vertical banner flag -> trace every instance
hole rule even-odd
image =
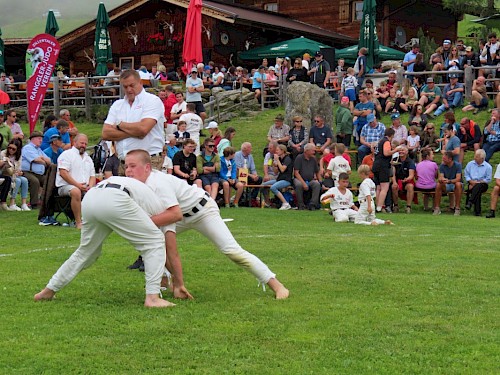
[[[26,68],[27,86],[26,91],[28,107],[28,114],[30,129],[30,134],[34,130],[44,99],[57,60],[60,52],[60,46],[55,37],[48,34],[39,34],[32,39],[28,47],[26,55]]]

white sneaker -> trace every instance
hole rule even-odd
[[[20,209],[20,210],[25,211],[31,211],[31,208],[26,204],[22,204],[21,208]]]
[[[289,203],[285,203],[278,209],[281,210],[287,210],[291,209],[291,207]]]
[[[11,207],[6,205],[8,204],[4,203],[0,205],[0,210],[11,211],[13,211],[13,209],[9,208]]]
[[[15,205],[10,205],[8,208],[12,211],[21,211],[21,208],[14,204]]]

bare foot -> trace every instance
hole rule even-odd
[[[36,294],[35,293],[34,300],[37,301],[47,300],[51,300],[54,298],[55,294],[55,292],[50,289],[46,288],[43,289],[43,290]]]
[[[275,293],[275,295],[276,299],[285,299],[289,297],[289,291],[280,281],[275,278],[273,278],[268,281],[268,285]]]
[[[394,225],[394,223],[392,221],[388,220],[386,220],[385,223],[385,225]]]
[[[154,294],[151,295],[147,295],[145,301],[144,306],[147,307],[155,307],[157,308],[172,307],[176,305],[166,300],[161,299],[158,295]]]
[[[379,225],[376,221],[372,221],[371,224],[373,226],[378,226]]]

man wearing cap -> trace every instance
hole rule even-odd
[[[75,218],[76,228],[81,229],[82,225],[81,210],[81,201],[84,194],[96,184],[94,163],[86,152],[86,148],[89,140],[85,134],[78,134],[75,138],[74,145],[71,149],[64,151],[58,159],[56,179],[55,184],[58,189],[58,196],[69,196],[71,199],[71,208]]]
[[[400,145],[405,145],[407,142],[408,135],[408,131],[406,127],[405,126],[401,124],[400,113],[398,112],[393,112],[391,115],[392,124],[391,128],[395,131],[395,133],[393,137],[393,141],[395,141]]]
[[[51,162],[51,163],[56,164],[59,157],[64,151],[62,148],[62,143],[61,136],[58,134],[53,134],[50,138],[50,146],[43,150],[46,156],[50,158]]]
[[[197,75],[197,69],[193,66],[190,76],[186,80],[186,103],[195,103],[195,112],[202,118],[203,122],[207,116],[204,106],[203,106],[201,93],[204,91],[204,87],[203,82]]]
[[[463,57],[463,63],[464,69],[468,67],[480,67],[480,62],[478,54],[475,52],[471,46],[467,46],[465,49],[465,54]]]
[[[102,130],[102,136],[103,140],[115,141],[117,154],[121,162],[119,174],[124,175],[124,162],[126,153],[133,149],[144,149],[151,155],[154,167],[161,171],[164,159],[162,155],[163,147],[165,142],[164,129],[165,120],[163,104],[158,96],[145,92],[139,74],[134,70],[127,70],[120,74],[120,82],[125,93],[125,97],[114,102],[110,109]]]
[[[302,63],[302,67],[303,67],[307,70],[309,70],[310,64],[311,55],[309,53],[305,53],[303,54]]]
[[[429,62],[433,65],[432,71],[439,71],[444,70],[444,62],[446,61],[451,50],[451,42],[448,38],[443,41],[442,49],[442,53],[440,54],[436,54],[432,55],[435,57]]]
[[[370,113],[367,117],[367,124],[362,128],[360,136],[360,145],[358,149],[358,166],[365,156],[371,153],[371,147],[372,143],[378,143],[384,136],[385,131],[386,127],[383,123],[378,122],[374,114]]]
[[[315,53],[315,60],[310,65],[310,69],[308,70],[308,74],[310,78],[310,82],[324,89],[327,85],[330,72],[330,66],[328,62],[323,59],[323,55],[320,50]]]
[[[266,80],[265,69],[265,68],[262,64],[254,74],[252,78],[252,90],[254,93],[255,99],[260,103],[261,103],[262,91],[262,82]]]
[[[463,95],[464,93],[464,85],[458,81],[458,73],[449,73],[449,83],[444,86],[443,93],[442,103],[433,114],[436,118],[438,116],[447,110],[452,110],[456,108],[462,104]]]
[[[355,136],[356,138],[355,143],[358,147],[360,145],[359,138],[362,129],[367,123],[367,116],[372,113],[375,114],[375,104],[369,99],[369,95],[366,89],[359,92],[359,103],[356,104],[353,113],[353,115],[357,117],[356,121],[353,123],[356,125]]]
[[[440,105],[442,93],[440,87],[436,86],[432,77],[427,78],[427,85],[421,90],[419,102],[417,102],[425,108],[424,114],[428,115]]]
[[[340,102],[340,105],[336,113],[335,118],[336,125],[337,143],[343,143],[348,149],[350,146],[353,129],[353,118],[350,110],[349,109],[349,99],[347,96],[343,96]]]
[[[50,139],[52,135],[57,134],[61,136],[62,143],[61,147],[65,150],[71,148],[71,143],[69,131],[69,125],[64,119],[59,119],[55,127],[50,128],[45,132],[41,146],[42,150],[44,150],[50,146]]]
[[[466,55],[466,50],[467,46],[465,46],[463,40],[459,39],[460,40],[457,40],[456,46],[460,57],[462,57]]]
[[[284,124],[284,117],[282,114],[278,114],[275,118],[274,124],[270,128],[268,132],[267,138],[268,142],[276,141],[280,144],[287,145],[290,138],[290,129],[288,125]]]
[[[29,181],[29,187],[31,208],[37,208],[39,197],[39,193],[40,187],[45,183],[45,169],[51,162],[50,158],[47,157],[40,147],[42,143],[43,135],[41,132],[35,131],[30,136],[30,143],[23,147],[21,155],[22,156],[21,167],[23,174]]]
[[[406,53],[404,58],[403,61],[403,66],[406,70],[408,72],[414,72],[414,66],[416,59],[417,55],[420,51],[420,49],[419,44],[415,43],[417,44],[413,44],[412,49],[408,52]]]
[[[0,109],[0,134],[2,142],[1,142],[0,146],[0,150],[2,150],[6,149],[10,141],[13,137],[10,127],[6,124],[4,122],[4,111]]]

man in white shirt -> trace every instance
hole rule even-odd
[[[195,112],[202,118],[203,122],[207,117],[205,108],[203,106],[201,94],[204,90],[203,80],[198,77],[198,70],[193,66],[190,76],[187,77],[186,82],[186,99],[187,103],[195,103]]]
[[[187,113],[183,114],[179,119],[179,121],[185,121],[187,125],[186,130],[190,135],[190,138],[194,140],[197,145],[195,153],[196,155],[200,155],[200,132],[203,128],[203,122],[202,118],[195,113],[195,103],[187,103],[186,108]]]
[[[184,181],[174,176],[151,170],[151,165],[147,153],[141,150],[130,152],[126,159],[126,172],[128,176],[145,183],[150,187],[167,207],[179,206],[183,215],[183,219],[177,222],[175,230],[179,234],[190,229],[195,229],[213,242],[219,250],[235,263],[251,272],[262,284],[267,284],[275,293],[277,299],[286,299],[290,293],[285,287],[259,258],[243,249],[238,244],[222,219],[216,202],[207,195],[204,190],[193,185],[189,185]],[[175,272],[174,274],[174,289],[175,287]],[[167,243],[167,254],[169,249]]]
[[[183,93],[179,92],[175,94],[176,101],[178,102],[173,105],[171,110],[170,117],[172,119],[173,123],[175,126],[175,130],[173,130],[171,134],[177,130],[176,126],[180,118],[183,114],[187,113],[186,107],[187,103],[184,99],[184,97]],[[166,135],[170,134],[168,131]]]
[[[86,148],[89,140],[85,134],[79,134],[75,137],[73,147],[63,152],[59,157],[55,184],[58,189],[59,196],[71,196],[71,208],[75,218],[76,228],[81,229],[82,226],[81,205],[82,196],[96,184],[94,165],[92,160],[86,152]]]
[[[102,139],[116,142],[117,155],[121,162],[120,174],[124,175],[123,165],[127,152],[134,149],[141,149],[147,151],[152,158],[152,162],[155,169],[161,170],[163,162],[162,152],[165,140],[164,135],[164,124],[166,120],[164,114],[164,106],[160,98],[155,95],[146,92],[143,87],[139,73],[133,70],[126,70],[120,76],[120,82],[125,93],[124,99],[115,101],[109,111],[108,116],[104,123],[102,134]]]

